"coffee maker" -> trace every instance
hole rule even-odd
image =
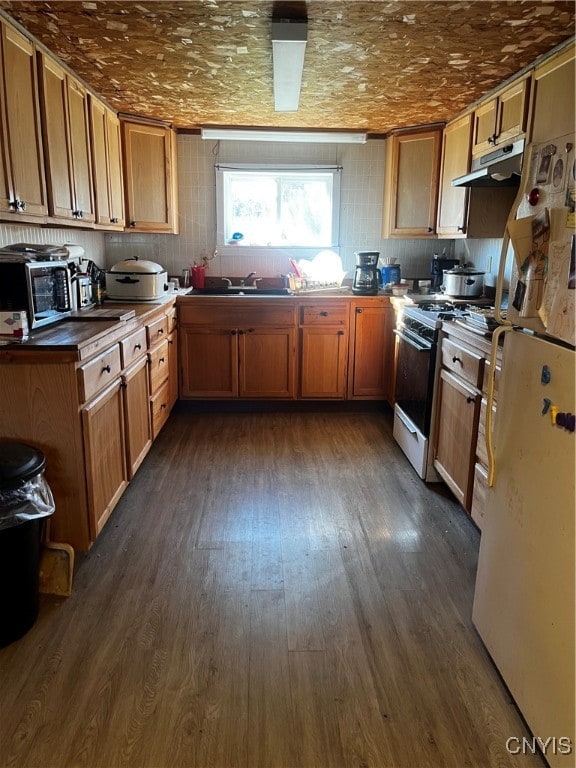
[[[355,272],[352,287],[352,292],[356,294],[367,295],[377,295],[380,282],[380,274],[378,268],[379,252],[355,252],[356,262]]]

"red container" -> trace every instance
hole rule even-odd
[[[205,266],[191,266],[191,284],[193,288],[205,288]]]

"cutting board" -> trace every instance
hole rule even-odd
[[[89,321],[102,320],[114,320],[125,321],[134,317],[136,311],[132,309],[112,308],[99,307],[89,310],[83,311],[79,311],[72,313],[71,319],[76,320],[85,320]]]

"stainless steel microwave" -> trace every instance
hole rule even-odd
[[[66,261],[30,261],[22,259],[1,259],[0,264],[0,311],[26,311],[30,329],[38,328],[55,322],[69,316],[73,309],[73,298],[71,286],[71,275]]]

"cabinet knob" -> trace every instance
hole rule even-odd
[[[496,133],[495,133],[491,135],[493,136],[488,137],[488,143],[491,144],[495,145],[498,137]]]
[[[81,210],[77,210],[73,211],[73,216],[77,218],[82,219],[83,217],[83,211]]]
[[[157,335],[162,335],[164,333],[164,329],[163,328],[160,328],[159,330],[158,328]]]
[[[110,219],[110,222],[113,224],[117,224],[119,220],[118,219],[117,217],[114,217]]]
[[[466,398],[466,402],[469,404],[474,402],[475,401],[475,397],[473,396],[469,396]]]
[[[110,365],[107,365],[102,368],[102,373],[109,373],[111,372],[111,368]]]
[[[168,339],[168,344],[172,344],[174,343],[173,339]]]
[[[427,230],[430,234],[431,233],[434,231],[433,227],[428,227]]]
[[[462,361],[459,357],[455,356],[452,357],[452,362],[455,363],[457,362],[458,363],[461,365],[463,365]]]
[[[361,307],[357,307],[356,310],[356,314],[360,314],[364,311],[363,310]]]
[[[129,226],[132,228],[135,228],[136,226],[136,220],[135,222],[134,220],[129,222]]]
[[[326,311],[322,311],[318,314],[323,317],[327,317],[329,313]]]
[[[239,329],[238,331],[238,335],[244,335],[244,333],[245,333],[243,329]]]
[[[248,333],[252,333],[256,330],[253,328],[248,328],[247,331]]]
[[[237,334],[237,331],[234,329],[233,328],[230,332],[233,336]]]
[[[167,404],[165,403],[161,403],[160,407],[161,409],[165,409],[167,408]]]
[[[141,350],[142,346],[139,342],[138,344],[135,344],[134,349],[137,350]]]
[[[457,229],[457,231],[462,232],[464,231],[464,227],[462,226],[458,226]]]
[[[337,333],[337,335],[342,336],[344,335],[344,331],[342,330],[338,330]]]

